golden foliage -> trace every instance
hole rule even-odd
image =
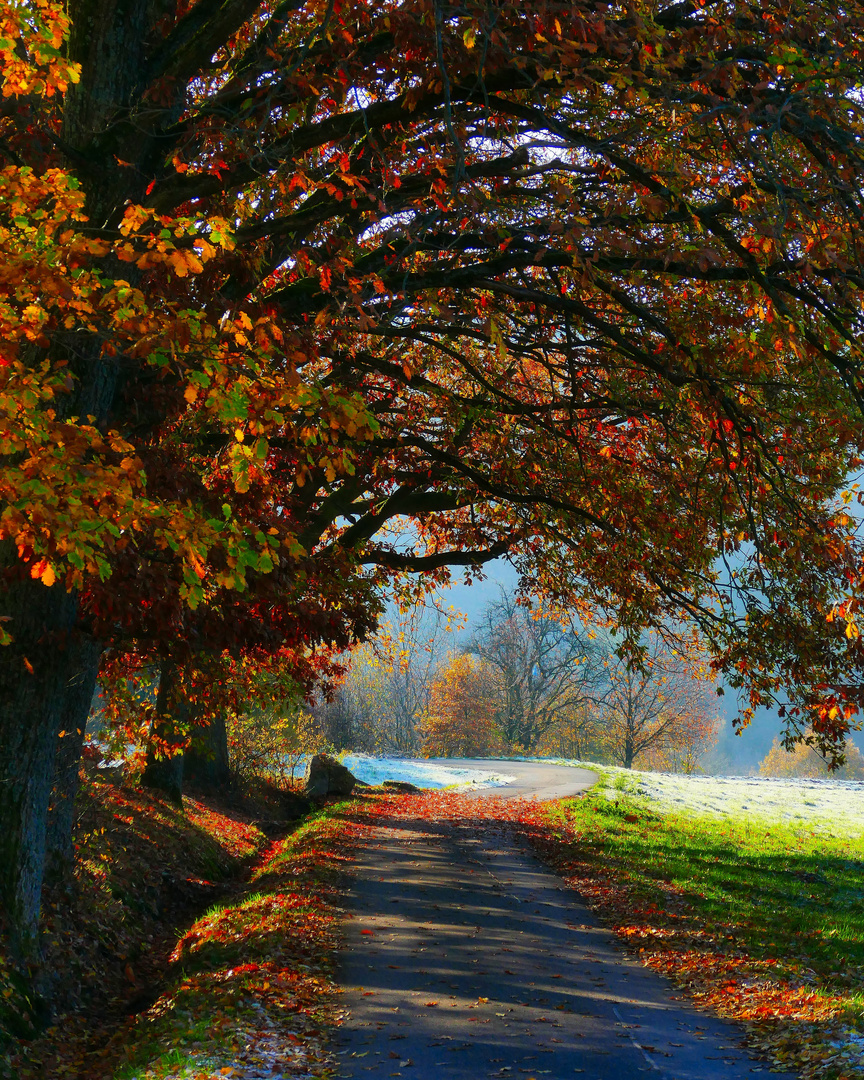
[[[423,756],[481,757],[500,752],[501,744],[495,723],[494,701],[496,696],[494,678],[489,666],[468,655],[453,655],[433,682],[428,710],[421,722]]]
[[[846,763],[832,773],[824,758],[811,746],[804,742],[797,743],[792,750],[787,750],[782,744],[779,739],[775,738],[769,751],[759,766],[760,775],[776,777],[799,778],[822,778],[831,777],[841,779],[864,779],[864,757],[859,749],[851,740],[847,740],[845,746]]]

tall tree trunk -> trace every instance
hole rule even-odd
[[[224,713],[220,712],[214,716],[206,727],[197,729],[193,736],[189,749],[185,752],[184,769],[184,778],[193,782],[206,789],[219,789],[230,785],[232,781],[230,765],[226,722]]]
[[[89,707],[78,652],[69,646],[77,612],[77,596],[58,583],[49,588],[28,577],[11,540],[0,544],[0,617],[14,641],[0,648],[0,918],[16,966],[24,972],[38,963],[38,925],[46,846],[47,820],[59,730],[78,732],[87,720],[81,713]],[[127,168],[89,169],[91,147],[104,136],[127,106],[143,74],[147,52],[154,45],[153,28],[168,10],[162,0],[121,0],[116,4],[93,0],[72,0],[69,58],[82,64],[80,83],[71,84],[65,98],[62,136],[70,150],[72,167],[86,172],[87,213],[94,228],[117,219],[129,198],[136,202],[147,173]],[[77,331],[55,333],[50,352],[67,358],[75,389],[52,406],[68,416],[89,416],[123,426],[113,411],[117,386],[118,360],[102,354],[100,342]],[[134,281],[135,269],[123,263],[123,278]],[[130,158],[126,148],[118,146],[119,157]],[[183,96],[178,92],[175,112],[182,106]]]
[[[96,685],[103,644],[80,632],[74,633],[70,653],[70,665],[74,672],[67,686],[60,721],[60,735],[56,749],[53,786],[47,824],[46,851],[46,878],[55,881],[67,879],[73,870],[74,852],[72,835],[75,812],[75,799],[78,794],[81,758],[86,726]]]
[[[0,648],[0,868],[0,907],[14,963],[22,972],[36,965],[39,956],[38,927],[45,857],[46,827],[58,730],[66,715],[66,693],[78,659],[71,637],[77,609],[77,598],[58,583],[50,588],[28,577],[15,579],[17,554],[13,545],[6,543],[0,549],[0,560],[9,574],[0,602],[5,628],[14,637],[12,644]]]
[[[186,740],[183,723],[188,717],[188,709],[183,702],[177,700],[176,687],[176,666],[170,659],[162,662],[156,705],[156,716],[150,733],[164,745],[160,750],[148,750],[146,765],[141,778],[142,785],[161,791],[177,806],[182,806],[182,793],[184,769],[184,748]]]
[[[60,730],[76,730],[85,724],[90,700],[78,682],[83,658],[74,629],[79,607],[77,592],[67,592],[60,581],[49,587],[29,576],[29,566],[20,559],[14,541],[3,541],[0,547],[0,617],[14,642],[0,648],[0,908],[14,961],[23,970],[38,963],[38,925],[45,864],[47,817],[54,771],[57,736]],[[117,387],[117,360],[100,356],[101,346],[96,336],[65,342],[60,335],[50,348],[68,359],[68,369],[73,378],[73,390],[55,405],[59,415],[92,415],[101,423],[107,418]]]

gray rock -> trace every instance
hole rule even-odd
[[[419,793],[422,789],[408,782],[404,781],[386,780],[382,786],[389,791],[401,793]]]
[[[305,782],[305,794],[310,798],[324,798],[330,796],[346,796],[351,795],[357,780],[346,767],[328,755],[324,754],[317,754],[310,759]]]

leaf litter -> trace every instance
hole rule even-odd
[[[660,831],[674,830],[668,845],[685,851],[711,850],[704,820],[680,814],[661,818],[644,798],[631,794],[611,800],[595,790],[583,798],[555,803],[520,800],[477,799],[441,790],[412,795],[370,792],[318,814],[288,838],[264,846],[244,894],[214,906],[194,922],[177,943],[171,959],[179,975],[147,1010],[127,1021],[88,1064],[87,1076],[128,1080],[274,1080],[278,1077],[321,1078],[334,1076],[334,1060],[328,1050],[332,1028],[339,1023],[338,990],[333,981],[334,959],[340,940],[342,874],[351,867],[354,852],[378,817],[445,821],[464,828],[467,822],[513,831],[527,839],[647,965],[670,976],[701,1007],[743,1024],[753,1049],[771,1056],[779,1068],[796,1068],[804,1080],[858,1080],[863,1077],[860,990],[863,973],[860,935],[851,942],[827,931],[793,947],[782,936],[776,909],[764,947],[757,947],[767,909],[757,895],[765,870],[727,822],[722,842],[738,855],[737,874],[755,867],[757,884],[746,874],[752,910],[747,919],[726,896],[726,918],[717,917],[717,882],[680,881],[657,859]],[[806,864],[771,868],[791,908],[819,888],[823,870],[812,870],[813,852],[808,849]],[[842,852],[813,830],[825,859],[838,859],[853,871],[852,885],[861,888],[861,842],[848,841]],[[80,1062],[57,1060],[56,1077],[81,1075]],[[233,841],[238,852],[259,841],[241,831]],[[195,808],[198,823],[213,810]],[[825,904],[815,900],[823,917]]]

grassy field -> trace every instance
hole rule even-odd
[[[755,1042],[773,1055],[778,1065],[792,1066],[806,1076],[864,1078],[864,837],[858,824],[845,829],[842,820],[787,823],[759,813],[758,805],[730,816],[671,811],[640,793],[639,779],[622,773],[602,776],[600,784],[583,798],[550,805],[545,812],[545,830],[533,836],[545,854],[650,965],[670,975],[704,1007],[746,1023]]]

